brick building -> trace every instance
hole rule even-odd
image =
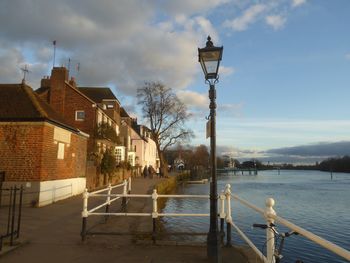
[[[5,180],[2,187],[21,184],[26,186],[24,200],[41,206],[82,192],[86,184],[86,159],[88,135],[75,128],[45,102],[26,84],[0,84],[0,171],[5,171]],[[59,108],[59,103],[57,103],[56,108]]]
[[[120,112],[120,103],[111,90],[106,87],[77,87],[74,78],[69,79],[69,71],[64,67],[54,67],[51,72],[51,76],[42,79],[40,88],[36,90],[36,93],[49,104],[55,110],[62,115],[65,120],[72,126],[90,135],[88,142],[88,159],[91,160],[99,154],[103,152],[108,148],[116,151],[120,148],[126,148],[122,144],[120,137],[120,127],[121,123]],[[93,188],[99,185],[100,181],[100,175],[98,169],[97,172],[89,172],[87,176],[88,182],[87,184],[88,188]],[[89,166],[93,165],[89,162]]]

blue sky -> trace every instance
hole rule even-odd
[[[134,94],[144,81],[160,81],[174,89],[193,114],[189,124],[196,134],[192,144],[210,144],[205,138],[205,117],[208,113],[207,88],[197,58],[197,48],[205,45],[207,35],[211,35],[215,45],[224,45],[224,52],[219,83],[217,87],[218,112],[217,117],[217,142],[221,151],[229,153],[236,157],[255,158],[264,155],[266,150],[304,145],[350,141],[350,109],[348,101],[350,97],[350,2],[346,0],[329,1],[323,0],[197,0],[160,1],[122,0],[117,1],[101,0],[70,1],[36,0],[25,2],[18,0],[2,0],[0,4],[0,83],[16,83],[22,79],[20,68],[27,64],[31,72],[26,81],[35,89],[39,87],[40,79],[49,74],[52,66],[53,40],[57,40],[57,54],[56,65],[66,65],[71,58],[71,75],[77,79],[78,85],[87,86],[110,86],[123,104],[131,113],[138,114]],[[78,62],[81,66],[79,73],[74,69]]]

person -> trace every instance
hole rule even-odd
[[[151,180],[153,177],[154,170],[151,164],[148,168],[148,173]]]
[[[147,165],[145,165],[143,171],[143,175],[145,179],[148,175],[148,169]]]
[[[160,170],[158,166],[156,169],[156,173],[158,178],[160,177]]]

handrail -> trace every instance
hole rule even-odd
[[[271,198],[266,199],[266,206],[265,210],[262,209],[252,204],[236,195],[231,193],[230,189],[230,185],[226,185],[225,195],[232,197],[239,202],[249,208],[263,215],[266,219],[269,225],[275,221],[287,227],[303,236],[317,244],[338,255],[350,261],[350,252],[347,250],[321,237],[314,234],[309,231],[302,228],[279,216],[277,216],[275,211],[273,208],[275,201]],[[269,233],[269,231],[266,232],[270,235],[267,238],[267,258],[268,262],[271,262],[274,252],[274,240],[273,233]],[[231,216],[227,215],[226,221],[232,221]],[[255,249],[251,246],[255,252]],[[226,200],[229,201],[229,199]]]
[[[90,193],[85,190],[84,194],[83,211],[82,213],[83,221],[82,237],[84,241],[86,233],[86,220],[89,215],[102,215],[106,216],[110,215],[115,216],[151,216],[154,222],[155,218],[167,216],[178,217],[190,216],[188,217],[205,217],[210,215],[206,213],[185,213],[181,214],[177,213],[159,213],[157,202],[158,198],[199,198],[208,199],[210,195],[168,195],[158,194],[156,189],[154,189],[152,194],[130,194],[131,188],[131,178],[128,183],[127,179],[121,184],[103,189]],[[274,234],[271,229],[267,229],[266,245],[267,253],[266,258],[263,254],[243,232],[238,226],[233,223],[231,209],[231,197],[240,203],[249,208],[264,216],[268,225],[275,222],[275,221],[285,226],[334,253],[350,261],[350,252],[343,248],[312,233],[304,229],[277,215],[273,208],[275,201],[271,198],[266,199],[266,209],[262,209],[236,195],[231,193],[230,186],[228,183],[220,196],[220,204],[221,208],[220,217],[221,219],[225,218],[228,225],[233,226],[243,239],[264,262],[274,262],[274,254],[275,246]],[[124,211],[121,213],[109,213],[108,208],[113,201],[123,198],[124,205],[126,202],[126,198],[152,198],[152,213],[128,213]],[[88,200],[89,196],[107,197],[106,202],[90,210],[87,209]],[[123,194],[112,194],[110,190],[123,186]],[[107,206],[106,212],[94,212],[97,210],[105,206]],[[227,203],[225,212],[225,199]],[[108,190],[107,194],[101,193]],[[227,231],[228,236],[230,231]]]
[[[239,227],[235,224],[234,224],[232,220],[227,222],[228,223],[235,228],[238,233],[242,238],[254,251],[257,255],[258,256],[265,262],[263,263],[269,263],[264,255],[254,244],[244,233],[245,232],[241,231]]]
[[[281,217],[277,216],[275,216],[275,220],[281,224],[287,227],[314,242],[325,248],[342,257],[348,260],[350,260],[350,252],[339,246],[333,243],[302,228]]]

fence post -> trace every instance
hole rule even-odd
[[[158,217],[158,213],[157,200],[158,196],[157,191],[158,190],[154,189],[152,195],[153,204],[152,217],[153,228],[152,231],[152,238],[154,245],[156,241],[156,220]]]
[[[231,188],[230,184],[227,184],[225,188],[226,204],[226,223],[227,231],[226,229],[227,235],[226,233],[227,238],[226,247],[231,247],[232,245],[232,237],[231,224],[232,220],[231,211]]]
[[[105,211],[105,213],[109,213],[110,203],[111,205],[110,201],[110,197],[112,188],[110,183],[109,182],[108,189],[106,203],[107,203]],[[105,221],[107,221],[108,215],[105,216]]]
[[[17,230],[17,236],[15,237],[19,238],[20,229],[21,221],[22,208],[23,192],[24,188],[23,190],[23,185],[21,185],[20,192],[18,213]]]
[[[127,212],[127,197],[126,199],[127,193],[127,181],[125,178],[123,188],[122,207],[122,212]]]
[[[131,175],[128,179],[128,194],[131,194]]]
[[[82,220],[82,228],[81,235],[82,241],[85,241],[87,232],[86,229],[87,225],[88,209],[88,198],[89,196],[88,189],[86,188],[83,194],[83,203]]]
[[[220,215],[219,213],[220,219],[220,227],[221,243],[225,242],[224,241],[225,233],[224,229],[225,215],[225,195],[224,191],[222,191],[219,197],[220,201]]]
[[[273,230],[267,227],[266,232],[266,241],[267,257],[267,261],[273,263],[275,263],[274,253],[275,251],[275,235]],[[274,211],[273,207],[275,204],[275,202],[273,198],[267,198],[265,204],[266,206],[264,214],[264,215],[266,219],[268,227],[269,226],[274,223],[274,218],[276,214],[275,209]]]
[[[15,186],[14,189],[14,191],[13,204],[9,204],[12,205],[12,213],[11,226],[10,241],[10,245],[13,246],[14,232],[15,217],[16,207],[16,202],[17,190],[17,186]]]
[[[5,235],[9,235],[10,231],[10,227],[11,211],[12,207],[11,203],[12,205],[13,192],[13,188],[12,185],[9,191],[10,191],[10,196],[8,213],[7,229],[7,234]]]

